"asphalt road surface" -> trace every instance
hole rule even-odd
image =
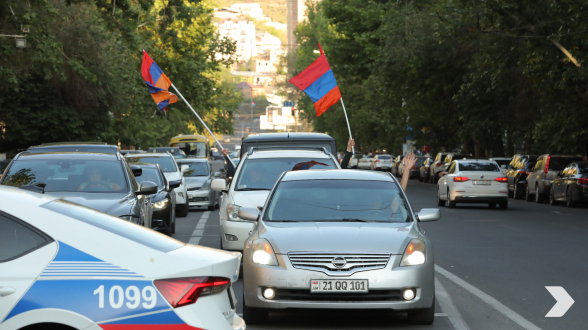
[[[459,205],[456,209],[441,208],[442,218],[437,222],[422,224],[434,244],[437,268],[436,277],[436,318],[433,326],[415,326],[407,324],[405,314],[390,311],[308,310],[281,311],[270,314],[270,325],[248,325],[248,329],[499,329],[588,329],[588,246],[585,241],[588,236],[588,208],[569,209],[565,207],[511,200],[508,210],[490,209],[484,204]],[[220,249],[219,224],[219,211],[192,210],[187,217],[179,219],[174,237],[184,242]],[[411,180],[407,191],[412,207],[417,211],[423,208],[436,208],[436,185],[421,183]],[[576,302],[562,318],[548,318],[544,317],[556,302],[544,286],[563,286]],[[242,283],[240,279],[234,286],[236,297],[242,297]],[[238,302],[237,312],[242,314],[242,301]]]

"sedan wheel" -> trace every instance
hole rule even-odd
[[[513,197],[516,201],[516,199],[520,199],[520,193],[518,189],[518,185],[515,181],[514,188]]]
[[[536,183],[535,198],[535,202],[538,203],[542,203],[543,201],[543,196],[540,194],[539,189],[538,183],[537,185]]]
[[[572,208],[575,207],[575,201],[573,201],[572,197],[569,192],[569,189],[567,189],[566,192],[566,205],[568,208]]]
[[[446,204],[446,202],[442,200],[441,201],[440,194],[439,190],[438,189],[437,200],[437,205],[440,206],[445,206]]]
[[[526,201],[531,202],[532,200],[532,198],[529,192],[529,189],[528,184],[526,188],[525,199]]]
[[[553,194],[553,187],[550,187],[549,200],[550,205],[554,206],[558,205],[558,203]]]
[[[447,192],[447,204],[448,208],[454,208],[456,207],[456,203],[455,201],[451,201],[449,190]]]

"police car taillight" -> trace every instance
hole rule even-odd
[[[195,303],[199,297],[210,295],[222,292],[230,286],[230,281],[228,278],[220,277],[185,277],[183,278],[176,278],[156,280],[155,279],[154,284],[167,301],[175,308]]]

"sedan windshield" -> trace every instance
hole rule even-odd
[[[81,160],[61,159],[63,160],[23,160],[14,162],[6,174],[2,184],[5,185],[18,187],[40,183],[45,183],[44,192],[95,192],[106,193],[127,192],[128,190],[126,181],[122,166],[119,162],[115,161]]]
[[[271,158],[269,159],[254,159],[248,160],[244,163],[237,182],[237,190],[271,190],[280,175],[286,171],[292,171],[313,169],[337,169],[335,163],[330,159],[319,159],[315,160],[310,158]]]
[[[189,177],[202,176],[207,176],[211,173],[209,171],[208,164],[205,162],[177,162],[180,167],[184,165],[185,165],[189,166],[189,170],[183,175]]]
[[[308,180],[306,181],[286,181],[280,183],[268,204],[264,220],[271,221],[355,222],[407,222],[411,221],[408,205],[400,193],[396,184],[392,182],[376,181],[344,180]]]
[[[154,164],[159,164],[163,172],[176,172],[177,170],[176,164],[172,157],[160,157],[154,156],[152,157],[127,157],[127,161],[130,163],[136,162],[140,162]]]
[[[147,181],[152,182],[158,185],[159,189],[163,188],[164,183],[160,175],[159,169],[148,167],[142,167],[142,173],[140,176],[136,177],[137,182],[141,184],[142,184]]]
[[[479,171],[496,172],[500,172],[500,169],[496,164],[492,163],[486,163],[473,162],[469,163],[459,163],[459,171]]]

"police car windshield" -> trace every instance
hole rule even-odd
[[[77,192],[100,193],[119,193],[128,191],[126,178],[121,163],[116,161],[81,160],[64,159],[54,159],[50,160],[21,160],[15,161],[6,174],[2,184],[10,186],[18,187],[40,183],[46,183],[44,190],[46,192]]]
[[[70,217],[128,239],[140,244],[165,253],[175,250],[184,246],[186,244],[147,228],[95,210],[78,204],[63,200],[56,200],[43,205],[42,207],[57,213]]]
[[[292,171],[314,169],[337,169],[335,163],[330,159],[294,158],[272,158],[268,159],[250,159],[242,163],[243,167],[239,174],[237,182],[236,190],[271,190],[280,175],[286,171]]]
[[[410,222],[411,218],[408,205],[400,193],[396,184],[392,182],[376,181],[344,180],[308,180],[304,181],[284,181],[279,184],[269,202],[264,217],[264,221],[294,221],[309,222],[333,221],[390,222]]]
[[[164,156],[160,157],[156,156],[148,157],[131,157],[126,158],[129,163],[138,162],[148,163],[153,164],[159,164],[163,172],[177,172],[176,162],[170,157]]]

